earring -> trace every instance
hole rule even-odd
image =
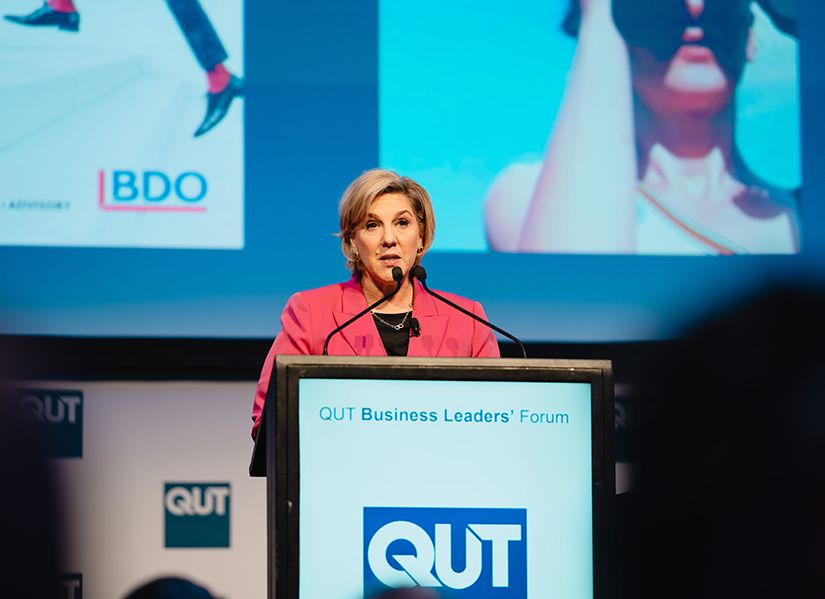
[[[351,253],[351,260],[354,262],[358,260],[359,259],[359,255],[357,249],[353,249]]]
[[[417,249],[417,253],[420,254],[422,254],[424,250],[423,245],[420,245]]]

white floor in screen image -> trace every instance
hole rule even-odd
[[[86,0],[77,3],[82,12],[80,33],[25,27],[0,20],[0,182],[0,245],[30,245],[215,248],[239,248],[243,246],[243,99],[235,99],[224,121],[201,138],[192,137],[206,111],[206,80],[163,2],[124,2],[139,19],[129,20],[124,44],[113,44],[111,38],[123,29],[124,11],[114,12],[98,0]],[[139,212],[105,211],[99,207],[99,171],[106,172],[105,193],[111,195],[111,170],[129,170],[137,174],[139,184],[143,171],[161,171],[172,181],[183,172],[200,172],[208,183],[204,212]],[[2,9],[2,14],[25,14],[30,3],[17,1]],[[138,49],[135,31],[151,32]],[[167,204],[184,205],[172,192]],[[158,55],[171,55],[165,63]]]

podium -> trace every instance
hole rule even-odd
[[[611,362],[599,360],[384,358],[324,356],[279,356],[276,361],[250,466],[251,476],[267,476],[268,597],[299,599],[352,599],[406,586],[424,586],[452,598],[495,599],[561,597],[572,599],[606,596],[607,524],[615,488],[613,450],[613,391]]]

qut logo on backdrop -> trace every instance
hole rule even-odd
[[[527,599],[526,509],[470,508],[411,508],[365,507],[363,517],[364,593],[368,594],[400,587],[418,586],[446,589],[451,598],[496,599]]]
[[[208,190],[207,178],[202,174],[194,171],[186,171],[179,173],[170,173],[157,170],[134,171],[124,169],[107,171],[100,169],[98,173],[98,199],[99,207],[104,210],[173,211],[204,211]]]
[[[22,388],[15,390],[19,408],[36,423],[44,427],[51,441],[49,457],[60,458],[80,458],[83,454],[83,392],[79,390],[67,390]]]
[[[226,548],[230,547],[230,522],[231,490],[230,483],[179,483],[172,482],[164,484],[165,535],[165,548],[180,548],[205,547]]]

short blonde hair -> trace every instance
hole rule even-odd
[[[339,236],[341,240],[342,252],[347,261],[347,266],[355,276],[361,277],[362,265],[359,257],[355,256],[351,240],[356,231],[365,221],[371,205],[380,196],[393,193],[402,194],[408,198],[416,218],[421,233],[423,250],[418,255],[416,263],[432,244],[435,231],[435,221],[430,197],[424,188],[411,178],[401,176],[391,170],[373,169],[365,172],[353,181],[344,192],[339,203]]]

